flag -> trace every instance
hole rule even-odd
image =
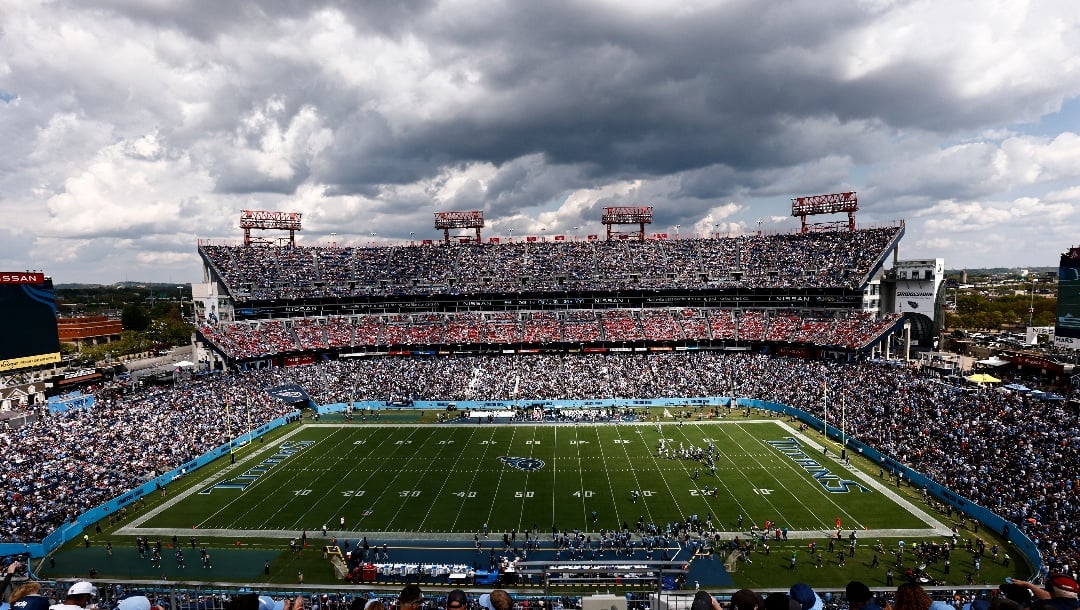
[[[553,241],[565,241],[565,236],[563,235],[555,235],[553,239],[555,240]]]

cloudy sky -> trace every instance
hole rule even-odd
[[[857,190],[860,224],[908,223],[900,258],[944,257],[947,267],[1054,266],[1061,251],[1080,243],[1080,17],[1074,0],[688,0],[676,3],[634,0],[552,1],[419,0],[321,2],[313,0],[0,0],[0,210],[0,266],[5,270],[42,269],[58,282],[191,281],[201,278],[197,240],[238,241],[241,209],[302,211],[304,242],[380,243],[434,237],[433,211],[482,209],[487,219],[486,236],[601,233],[600,209],[609,205],[653,205],[655,232],[697,234],[792,230],[791,197]]]

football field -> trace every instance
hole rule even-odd
[[[835,529],[884,530],[926,536],[944,527],[890,491],[888,480],[841,463],[833,451],[822,452],[819,435],[804,436],[783,422],[746,420],[738,422],[546,425],[361,425],[311,424],[300,426],[273,440],[253,443],[239,453],[235,464],[189,475],[197,479],[185,491],[131,523],[124,533],[195,533],[206,536],[241,534],[290,537],[327,528],[333,536],[469,538],[487,528],[493,536],[512,531],[581,530],[591,532],[636,525],[639,520],[661,526],[696,516],[703,522],[711,516],[717,530],[737,533],[768,522],[790,530],[794,537],[818,537]],[[715,474],[705,461],[681,457],[692,449],[713,458]]]

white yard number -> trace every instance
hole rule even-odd
[[[360,497],[365,494],[365,490],[344,490],[341,494],[345,497]]]
[[[399,497],[419,497],[422,491],[418,490],[403,490],[399,492]]]
[[[519,491],[515,493],[515,498],[530,498],[534,497],[534,491]]]
[[[582,440],[571,440],[570,443],[572,445],[579,445],[588,444],[588,441]]]
[[[473,491],[460,491],[451,494],[462,498],[475,498],[477,494]]]
[[[395,444],[400,445],[405,445],[410,444],[413,442],[410,440],[399,440],[395,442]]]
[[[528,440],[524,442],[526,443],[524,444],[531,445],[539,445],[541,444],[539,440]]]
[[[496,442],[492,440],[483,440],[485,441],[480,441],[479,444],[484,445],[492,445],[496,444]]]
[[[594,492],[590,490],[584,490],[582,491],[577,491],[572,494],[573,497],[582,497],[589,498],[594,497]]]
[[[455,442],[452,440],[442,440],[438,442],[438,444],[443,445],[449,444],[453,444]]]
[[[310,494],[312,490],[308,489],[304,489],[300,490],[294,490],[294,495],[301,496],[305,496]]]
[[[352,443],[355,445],[361,445],[366,443],[366,439],[360,439],[362,440],[357,440]]]
[[[614,442],[616,444],[630,444],[631,441],[627,439],[615,439]]]
[[[772,490],[770,489],[760,488],[756,488],[752,491],[755,493],[759,495],[767,495],[771,494]]]

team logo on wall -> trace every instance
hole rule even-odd
[[[545,461],[534,458],[502,456],[500,456],[499,460],[508,465],[517,469],[528,472],[541,470],[545,465]]]

